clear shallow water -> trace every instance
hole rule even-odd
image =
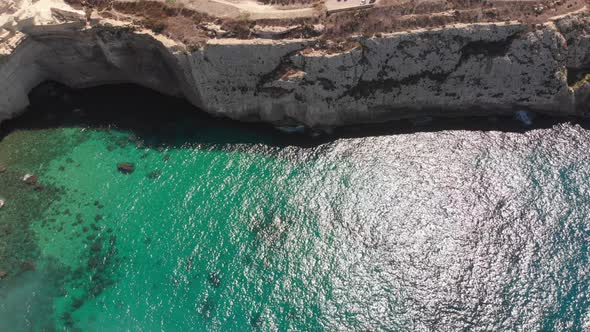
[[[521,133],[450,131],[342,139],[311,146],[276,146],[272,135],[245,129],[213,127],[188,136],[180,129],[177,137],[139,136],[131,131],[72,127],[13,131],[0,142],[0,162],[9,169],[0,175],[0,194],[8,203],[0,212],[0,269],[9,273],[0,283],[0,326],[2,331],[78,330],[89,331],[286,330],[579,330],[590,326],[588,244],[590,237],[590,131],[568,124]],[[115,164],[124,161],[136,163],[136,170],[127,176],[118,172]],[[18,179],[27,172],[38,175],[41,188],[24,184]]]

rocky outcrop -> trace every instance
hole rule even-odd
[[[590,71],[590,14],[583,12],[557,19],[534,28],[514,22],[459,25],[436,29],[387,34],[371,38],[357,37],[346,51],[331,52],[314,39],[284,40],[255,39],[251,40],[213,39],[201,48],[189,50],[183,46],[145,32],[123,27],[107,27],[104,23],[89,27],[65,11],[74,9],[62,8],[52,14],[59,17],[59,23],[13,27],[13,34],[2,41],[5,50],[0,59],[0,121],[16,114],[28,105],[27,92],[44,80],[55,80],[75,88],[122,82],[132,82],[172,95],[185,97],[196,106],[210,113],[247,121],[263,121],[279,124],[303,124],[316,127],[361,123],[428,115],[452,116],[465,115],[484,115],[529,110],[562,115],[581,114],[589,110],[590,82],[582,81]]]
[[[584,14],[571,17],[566,17],[555,21],[555,27],[565,39],[568,47],[565,63],[568,73],[568,82],[574,92],[575,108],[580,111],[589,110],[590,98],[590,14]]]

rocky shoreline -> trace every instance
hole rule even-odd
[[[28,106],[28,92],[43,81],[52,80],[76,88],[118,83],[135,83],[166,94],[185,98],[193,105],[211,114],[243,121],[267,122],[276,125],[303,125],[315,128],[323,128],[428,116],[475,116],[504,115],[523,110],[561,116],[583,115],[590,110],[590,12],[586,9],[534,26],[516,22],[465,24],[364,37],[352,37],[347,48],[334,51],[326,41],[318,38],[283,40],[255,39],[211,39],[201,47],[192,48],[154,33],[107,19],[97,21],[90,26],[83,22],[83,13],[58,0],[52,0],[47,12],[33,10],[3,18],[0,23],[8,32],[0,43],[0,121],[16,116]]]

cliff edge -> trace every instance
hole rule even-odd
[[[514,21],[461,24],[368,36],[352,36],[335,48],[333,42],[320,37],[292,39],[242,39],[220,38],[210,39],[197,47],[191,47],[125,21],[102,17],[73,8],[60,0],[23,0],[5,11],[0,18],[0,121],[14,116],[25,109],[28,104],[27,94],[34,87],[45,80],[55,80],[72,87],[83,87],[122,82],[136,83],[170,95],[184,97],[199,108],[210,113],[244,121],[263,121],[279,125],[302,124],[312,127],[324,127],[373,122],[428,115],[447,116],[506,114],[522,109],[558,115],[581,115],[590,110],[590,12],[585,8],[574,13],[550,19],[546,23],[531,25]]]

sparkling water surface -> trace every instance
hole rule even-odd
[[[140,135],[133,130],[70,126],[13,130],[0,141],[0,163],[8,169],[0,175],[0,196],[7,200],[0,212],[0,269],[8,274],[0,282],[0,331],[73,331],[326,330],[456,331],[461,330],[582,330],[590,326],[588,243],[590,236],[590,131],[568,123],[521,133],[455,130],[337,139],[311,145],[277,144],[273,135],[247,128],[203,127],[195,133],[175,129],[176,136]],[[120,162],[133,162],[137,167],[132,174],[121,174],[115,166]],[[28,185],[19,180],[25,172],[39,176],[39,185]]]

